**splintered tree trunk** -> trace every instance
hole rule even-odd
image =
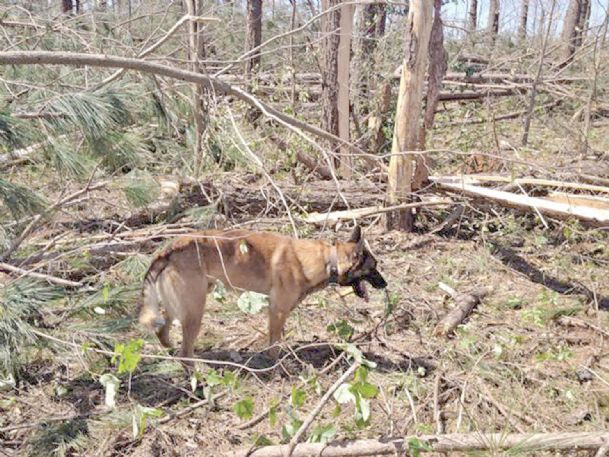
[[[351,49],[351,43],[354,9],[355,5],[346,3],[341,6],[340,19],[340,35],[337,62],[338,93],[337,98],[338,105],[337,109],[338,113],[338,129],[339,137],[347,143],[340,146],[341,157],[339,164],[339,172],[342,177],[349,177],[352,175],[353,165],[353,161],[350,155],[350,151],[347,145],[350,140],[350,96],[349,92]]]
[[[444,40],[443,25],[441,15],[442,0],[434,0],[434,15],[430,40],[429,51],[428,87],[425,106],[425,111],[419,137],[420,147],[424,151],[426,140],[426,133],[432,129],[437,105],[443,80],[448,68],[448,54],[443,45]],[[428,167],[423,163],[416,166],[414,184],[415,188],[422,186],[427,177]],[[427,156],[417,156],[425,160]]]
[[[413,160],[411,155],[403,153],[416,150],[419,143],[419,121],[421,110],[425,73],[427,67],[428,53],[432,24],[433,3],[428,0],[410,0],[406,32],[405,55],[403,63],[397,104],[391,157],[389,167],[387,205],[395,205],[401,203],[409,198],[413,189]],[[413,215],[411,210],[404,209],[387,214],[387,229],[400,229],[406,231],[413,231]]]
[[[522,0],[521,4],[521,8],[520,23],[518,33],[518,37],[521,42],[525,41],[527,36],[527,26],[528,20],[529,4],[529,0]]]
[[[490,0],[489,5],[488,25],[487,29],[490,40],[492,45],[494,46],[498,33],[499,29],[499,21],[500,11],[499,0]]]
[[[570,0],[566,14],[563,23],[563,27],[561,35],[561,39],[563,48],[563,58],[562,63],[563,65],[569,62],[572,58],[575,50],[576,30],[581,10],[583,0]]]
[[[249,51],[260,46],[262,34],[262,0],[247,0],[247,24],[246,47],[246,51]],[[246,73],[249,77],[257,70],[260,65],[260,54],[258,50],[246,60]]]
[[[341,4],[341,0],[322,0],[322,7],[324,11],[334,7],[332,11],[327,13],[322,16],[321,26],[322,36],[322,67],[321,71],[322,85],[321,99],[322,109],[321,125],[324,130],[338,136],[338,57],[338,51],[340,40],[340,35],[338,31],[340,27],[340,9],[336,7]],[[330,145],[334,150],[337,145]]]

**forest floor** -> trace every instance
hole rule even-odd
[[[15,388],[0,390],[0,455],[212,455],[261,443],[283,443],[351,363],[345,354],[348,339],[377,367],[370,369],[367,381],[377,387],[367,425],[356,424],[354,404],[327,403],[313,425],[309,438],[368,438],[454,432],[545,432],[605,430],[609,425],[609,284],[606,280],[609,256],[606,233],[571,222],[550,221],[548,229],[533,215],[471,204],[460,223],[446,232],[428,233],[447,213],[432,209],[421,212],[417,233],[384,232],[380,223],[366,227],[366,236],[389,284],[388,295],[372,289],[369,303],[331,288],[308,297],[288,319],[280,365],[265,356],[266,313],[246,314],[238,309],[236,295],[210,297],[195,356],[233,364],[197,364],[199,376],[190,380],[178,362],[143,357],[131,375],[117,373],[117,363],[107,354],[92,352],[91,348],[113,351],[116,344],[145,339],[141,354],[168,354],[133,320],[142,277],[153,251],[163,243],[156,236],[109,265],[91,265],[87,245],[66,260],[56,259],[69,276],[96,289],[76,296],[64,295],[42,308],[36,321],[39,342],[28,350]],[[565,144],[555,147],[550,126],[543,126],[533,136],[544,152],[503,151],[502,160],[533,162],[551,173],[605,167],[601,159],[569,161]],[[491,291],[453,336],[434,336],[436,324],[452,307],[455,301],[438,287],[441,282],[462,294],[487,285]],[[66,228],[66,224],[37,234],[19,254],[25,256],[65,230],[65,244],[79,247],[78,239],[109,234],[109,226]],[[120,199],[109,190],[97,207],[76,209],[80,221],[115,211]],[[111,373],[121,379],[114,410],[107,407],[100,375]],[[290,231],[286,217],[251,218],[247,228]],[[434,139],[436,146],[459,143],[467,151],[466,137],[457,129]],[[443,163],[443,171],[455,173],[472,166],[492,168],[494,159],[483,156],[485,163]],[[347,237],[348,228],[336,232],[303,227],[313,237]],[[163,222],[146,228],[151,232],[181,228]],[[498,131],[502,142],[509,143],[512,130]],[[255,424],[247,421],[271,409],[268,415]],[[471,126],[471,135],[489,135]],[[116,227],[129,216],[114,217]],[[536,168],[526,165],[517,172],[530,172]],[[175,329],[171,338],[179,343],[179,331]],[[205,404],[210,392],[219,398]],[[0,275],[0,283],[10,279]]]

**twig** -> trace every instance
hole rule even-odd
[[[436,425],[436,433],[441,435],[444,431],[444,426],[442,420],[442,416],[439,403],[439,396],[440,386],[442,378],[442,374],[438,373],[435,378],[434,383],[433,395],[434,401],[434,417]]]
[[[311,424],[335,391],[353,374],[360,365],[360,363],[354,363],[328,390],[320,400],[316,406],[307,417],[289,443],[287,450],[286,457],[291,457],[294,449]]]
[[[160,419],[157,423],[162,424],[166,423],[176,418],[182,417],[192,412],[200,407],[210,403],[210,399],[204,399],[193,404],[177,412],[173,413],[168,413],[168,415]],[[219,393],[211,398],[212,402],[224,397],[228,394],[228,391],[224,391]]]

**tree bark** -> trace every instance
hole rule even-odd
[[[339,172],[341,176],[348,178],[352,176],[353,168],[353,160],[346,145],[350,140],[350,110],[351,100],[349,91],[351,51],[352,31],[354,11],[355,5],[346,3],[341,6],[340,19],[340,35],[337,62],[338,96],[337,94],[338,128],[339,137],[345,142],[340,147],[341,156],[339,162]]]
[[[591,0],[582,0],[581,9],[579,16],[575,34],[575,41],[574,45],[576,49],[581,47],[589,25],[589,21],[591,13]]]
[[[478,0],[470,0],[469,10],[468,15],[468,24],[467,29],[470,35],[476,32],[477,28],[478,14]]]
[[[339,132],[338,127],[339,123],[338,116],[338,52],[340,40],[340,35],[338,31],[340,27],[340,20],[341,12],[339,6],[342,0],[322,0],[322,7],[324,11],[334,8],[331,11],[323,15],[321,23],[322,39],[322,54],[321,83],[322,87],[321,98],[322,109],[321,124],[322,128],[333,135],[338,136]],[[330,144],[333,150],[336,148],[337,144]],[[335,160],[335,166],[339,164]]]
[[[71,14],[73,10],[73,5],[72,0],[62,0],[62,12],[65,14]]]
[[[249,51],[260,46],[262,35],[262,0],[247,0],[247,18],[246,51]],[[252,74],[258,70],[261,59],[259,51],[255,51],[246,61],[246,73],[249,79]]]
[[[193,168],[195,176],[199,174],[201,170],[203,159],[202,137],[205,129],[205,114],[206,110],[204,98],[204,91],[203,86],[199,84],[195,84],[193,88],[192,99],[192,111],[195,128],[195,136]],[[189,20],[189,45],[188,54],[191,65],[191,70],[197,73],[201,73],[200,62],[205,59],[204,50],[204,45],[202,33],[202,26],[193,20]],[[201,11],[201,0],[185,0],[187,10],[189,15],[194,17],[199,15]]]
[[[564,65],[571,61],[575,50],[576,32],[577,26],[581,12],[583,0],[570,0],[566,14],[563,23],[563,28],[561,34],[561,38],[563,50],[563,56],[561,65]]]
[[[487,30],[491,43],[494,47],[498,33],[499,29],[499,25],[500,9],[499,0],[490,0],[489,5],[488,23]]]
[[[397,104],[392,149],[392,155],[390,160],[388,182],[388,205],[397,205],[410,198],[413,187],[413,160],[411,155],[403,153],[418,149],[419,143],[419,122],[425,74],[428,58],[428,53],[432,24],[433,4],[427,0],[412,0],[409,5],[407,25],[405,52]],[[388,229],[400,229],[406,231],[413,231],[413,215],[411,210],[405,209],[387,215],[386,224]]]
[[[526,41],[527,35],[527,26],[528,20],[529,4],[529,0],[522,0],[521,5],[521,11],[519,28],[518,33],[518,37],[520,42]]]

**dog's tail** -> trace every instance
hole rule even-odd
[[[161,302],[157,288],[157,281],[169,262],[169,253],[163,253],[155,258],[151,264],[144,278],[139,307],[139,322],[150,330],[157,330],[165,324],[165,320],[162,316],[160,310],[160,302]]]

